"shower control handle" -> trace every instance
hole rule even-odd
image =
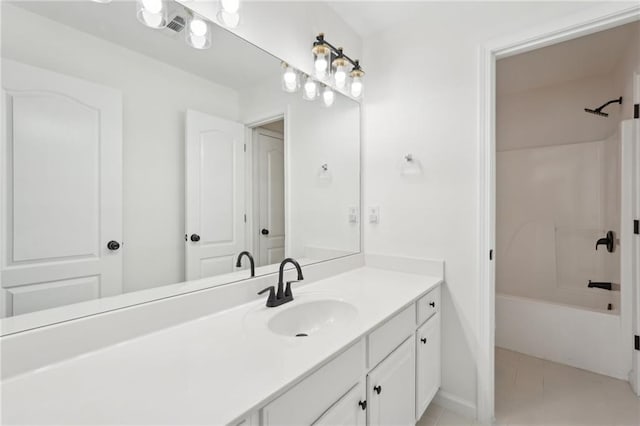
[[[599,246],[601,245],[605,245],[607,250],[609,253],[613,253],[615,250],[615,233],[611,230],[607,232],[605,237],[603,238],[598,239],[596,243],[596,250],[597,252]]]

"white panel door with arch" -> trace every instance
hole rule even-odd
[[[232,272],[234,268],[235,256],[243,250],[245,238],[244,179],[244,128],[242,124],[193,110],[187,110],[186,118],[186,280],[192,280]]]
[[[259,200],[258,212],[259,220],[258,252],[260,265],[267,265],[281,262],[285,256],[285,219],[284,210],[285,196],[284,173],[284,139],[283,134],[258,127],[255,131],[255,140],[257,144],[257,168]]]
[[[16,315],[121,293],[122,289],[122,218],[122,96],[119,91],[65,75],[13,61],[2,59],[2,178],[1,193],[2,306],[3,316]]]

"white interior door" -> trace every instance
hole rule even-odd
[[[235,257],[243,249],[245,224],[244,195],[244,131],[242,124],[189,109],[186,114],[186,280],[192,280],[234,271]]]
[[[256,140],[258,156],[259,225],[258,230],[260,234],[258,239],[259,265],[266,265],[281,262],[285,257],[285,244],[284,185],[284,139],[281,133],[258,128],[256,132]]]
[[[2,140],[1,231],[3,316],[9,316],[122,293],[122,249],[109,250],[108,243],[112,240],[122,245],[122,97],[118,91],[54,72],[3,59],[2,64]]]

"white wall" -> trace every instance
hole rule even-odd
[[[623,97],[623,102],[621,118],[625,120],[633,117],[633,102],[634,80],[634,73],[640,73],[640,23],[635,23],[636,31],[634,36],[629,40],[624,59],[616,68],[614,72],[614,79],[617,83],[617,90]]]
[[[496,147],[498,151],[514,149],[603,140],[609,137],[618,130],[622,108],[619,104],[613,104],[607,107],[606,111],[610,116],[606,118],[584,112],[584,108],[594,109],[609,100],[619,97],[618,82],[613,75],[606,75],[565,82],[520,92],[503,94],[498,92],[496,103],[497,120],[496,125]],[[495,78],[501,79],[500,71]]]
[[[2,56],[111,87],[123,91],[124,129],[123,139],[124,173],[123,221],[124,225],[124,291],[131,291],[184,281],[184,110],[191,108],[230,119],[238,119],[238,95],[233,91],[117,45],[99,39],[5,3],[2,7]]]
[[[479,310],[477,256],[478,214],[477,208],[478,188],[478,48],[489,40],[521,32],[594,6],[593,4],[561,2],[465,3],[441,3],[428,3],[408,21],[365,39],[364,67],[367,71],[364,118],[365,162],[365,205],[380,205],[381,223],[365,227],[365,248],[367,252],[445,259],[446,265],[443,299],[443,373],[442,390],[464,404],[476,406],[476,367],[477,329]],[[394,164],[409,151],[424,164],[425,173],[422,179],[408,181],[401,178]]]

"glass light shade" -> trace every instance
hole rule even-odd
[[[220,5],[221,9],[228,13],[232,14],[236,14],[238,12],[240,4],[240,0],[220,0]]]
[[[313,101],[317,97],[318,89],[318,83],[311,78],[311,76],[308,76],[305,81],[303,88],[303,99]]]
[[[359,98],[362,94],[363,90],[363,86],[362,77],[360,76],[354,76],[351,81],[350,90],[350,94],[355,98]]]
[[[219,22],[224,26],[231,29],[235,28],[239,25],[240,19],[239,13],[235,12],[229,12],[221,8],[218,12],[217,17]]]
[[[283,64],[282,86],[283,90],[289,93],[295,93],[299,88],[299,79],[298,72],[293,68],[287,64]]]
[[[330,57],[330,49],[323,45],[315,45],[312,50],[314,57],[314,73],[317,78],[321,79],[325,79],[329,73]]]
[[[323,104],[326,107],[331,107],[333,104],[335,100],[335,93],[330,87],[326,86],[325,87],[322,92],[322,96]]]
[[[151,28],[163,28],[167,23],[167,9],[162,0],[136,0],[137,10],[137,17],[140,22]]]
[[[343,90],[347,84],[347,77],[348,73],[347,66],[347,61],[343,59],[337,58],[333,63],[333,83],[338,89]]]
[[[197,49],[205,49],[211,47],[211,30],[208,22],[199,16],[197,15],[192,15],[188,20],[185,31],[186,42],[191,46]]]

